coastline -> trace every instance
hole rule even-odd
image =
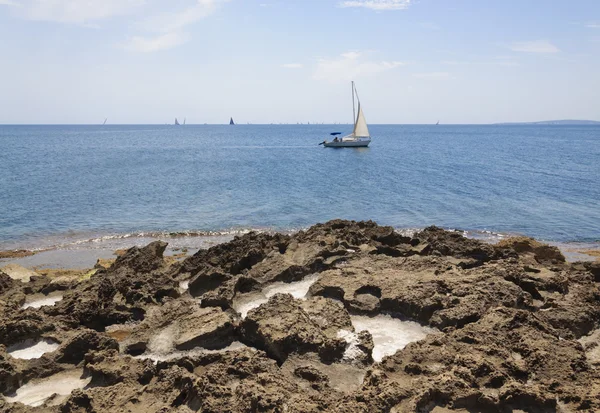
[[[291,235],[307,228],[277,231],[268,226],[264,227],[229,229],[218,231],[137,231],[121,233],[88,233],[76,234],[70,233],[36,237],[22,241],[0,242],[0,268],[11,263],[33,269],[71,269],[92,268],[98,259],[115,259],[115,251],[128,249],[135,246],[141,247],[155,241],[165,241],[169,244],[166,250],[165,255],[176,255],[184,251],[191,255],[201,249],[206,249],[219,244],[227,242],[237,236],[241,236],[250,232],[273,234],[279,232]],[[561,242],[540,240],[550,245],[555,246],[564,254],[568,262],[600,260],[600,242]],[[446,228],[446,230],[456,232],[468,238],[491,244],[495,244],[507,238],[527,235],[514,233],[502,233],[486,230],[462,230]],[[425,228],[410,228],[394,227],[397,232],[410,237]]]
[[[290,234],[250,232],[212,247],[175,256],[166,254],[167,244],[161,241],[116,252],[111,262],[99,262],[91,272],[8,275],[0,271],[0,360],[0,410],[29,412],[28,406],[40,406],[50,412],[91,408],[140,413],[151,408],[222,411],[422,411],[424,406],[455,409],[502,411],[525,410],[532,406],[546,406],[548,411],[600,409],[600,357],[599,292],[600,263],[568,263],[558,248],[524,237],[507,237],[495,245],[464,236],[459,232],[430,227],[410,235],[372,222],[335,220]]]

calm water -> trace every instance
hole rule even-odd
[[[337,217],[372,220],[402,228],[418,228],[433,224],[466,230],[524,234],[553,241],[594,241],[600,239],[600,126],[417,126],[371,125],[374,141],[369,149],[330,149],[317,145],[329,131],[348,131],[351,126],[303,125],[278,125],[180,126],[0,126],[0,249],[56,237],[70,237],[146,231],[215,231],[237,228],[296,229]]]

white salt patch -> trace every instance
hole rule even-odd
[[[7,352],[14,358],[27,360],[40,358],[43,354],[54,351],[59,347],[59,344],[48,340],[42,340],[36,343],[32,340],[27,340],[27,341],[11,346],[7,348]]]
[[[199,355],[211,353],[222,353],[230,351],[233,351],[244,348],[254,348],[245,346],[243,343],[236,341],[227,347],[222,349],[214,350],[210,350],[198,347],[191,350],[181,351],[174,351],[166,353],[156,353],[152,352],[145,353],[139,356],[133,357],[135,358],[144,360],[147,359],[154,361],[156,363],[160,361],[166,361],[183,358],[184,357],[193,357]]]
[[[63,296],[61,293],[50,293],[48,296],[39,295],[28,297],[22,307],[23,309],[30,308],[39,308],[43,306],[53,306],[58,302],[62,300]]]
[[[152,353],[160,355],[165,355],[171,353],[174,349],[174,341],[178,334],[179,330],[177,324],[171,324],[156,335],[151,338],[148,344],[148,350]]]
[[[403,348],[410,343],[424,339],[429,334],[439,332],[432,328],[423,326],[413,321],[403,321],[392,317],[388,315],[379,315],[374,317],[360,316],[350,316],[356,331],[361,331],[366,330],[370,332],[374,340],[373,358],[376,362],[380,362],[385,356],[392,355]]]
[[[346,360],[354,360],[360,357],[364,352],[358,348],[359,338],[358,340],[358,335],[359,334],[342,329],[337,332],[337,337],[345,340],[347,344],[344,354],[343,358]]]
[[[581,337],[578,341],[582,344],[585,351],[586,358],[593,364],[597,364],[600,363],[600,329],[592,331],[588,336]]]
[[[318,280],[319,276],[317,273],[304,278],[303,280],[289,283],[277,282],[271,284],[267,286],[260,292],[248,294],[234,301],[233,307],[244,319],[250,310],[254,309],[267,302],[269,298],[278,293],[286,293],[290,294],[297,299],[304,299],[306,296],[311,286]]]
[[[188,290],[189,288],[189,280],[184,280],[186,281],[181,281],[179,284],[179,288],[181,292],[184,292]]]
[[[71,371],[59,373],[41,380],[35,380],[24,385],[17,390],[14,396],[5,396],[6,400],[10,403],[20,402],[33,407],[40,406],[50,397],[55,394],[62,396],[66,396],[53,401],[59,403],[74,390],[83,388],[91,382],[91,376],[82,380],[82,370]]]

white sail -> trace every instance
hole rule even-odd
[[[345,147],[353,147],[357,148],[362,147],[368,147],[371,141],[371,139],[367,124],[355,87],[354,82],[352,82],[352,94],[353,104],[354,128],[352,133],[341,138],[336,137],[341,133],[331,133],[336,136],[331,142],[325,141],[321,143],[324,147],[334,147],[338,148]],[[358,102],[358,116],[354,111],[356,102]]]
[[[355,124],[353,134],[356,137],[370,137],[368,127],[359,101],[358,106],[358,115]]]

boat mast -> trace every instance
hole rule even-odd
[[[354,91],[354,81],[351,82],[352,88],[352,93],[353,111],[353,124],[357,123],[356,122],[355,104]]]

